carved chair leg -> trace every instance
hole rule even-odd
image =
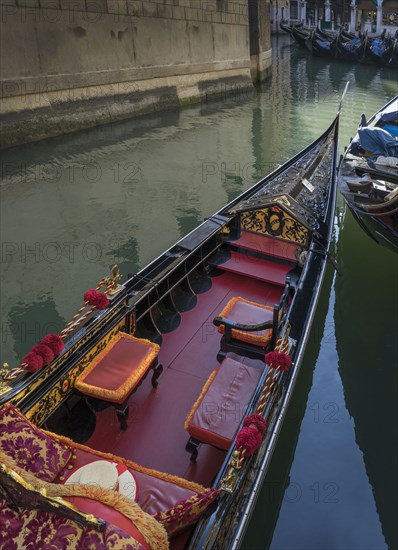
[[[153,367],[153,373],[151,381],[153,387],[156,388],[158,385],[158,379],[161,374],[163,370],[163,366],[159,363]]]
[[[121,430],[125,431],[128,427],[127,420],[129,413],[128,400],[125,401],[125,402],[121,404],[116,406],[116,413],[119,420],[119,422]]]
[[[191,453],[191,456],[190,461],[194,463],[195,463],[198,455],[198,448],[201,442],[197,440],[191,437],[190,437],[187,443],[185,448],[188,453]]]

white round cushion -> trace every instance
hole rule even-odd
[[[79,483],[82,484],[96,485],[108,489],[112,490],[116,489],[118,482],[118,472],[116,466],[108,461],[100,460],[86,465],[81,471]]]

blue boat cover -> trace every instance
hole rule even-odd
[[[398,122],[398,112],[396,109],[395,111],[385,112],[380,116],[380,120],[381,120],[384,122],[394,122],[392,121]]]
[[[330,43],[327,42],[320,39],[317,40],[318,45],[319,45],[325,49],[330,50]]]
[[[388,124],[386,124],[382,127],[393,136],[398,137],[398,125]]]
[[[358,128],[358,135],[361,147],[366,151],[371,152],[373,156],[387,156],[398,157],[398,140],[385,130],[381,128],[368,128]]]
[[[381,57],[382,55],[386,50],[386,46],[384,42],[380,40],[375,40],[371,46],[371,50],[376,56]]]

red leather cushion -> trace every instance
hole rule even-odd
[[[120,333],[112,341],[93,361],[76,381],[75,386],[78,390],[85,394],[112,402],[119,403],[123,402],[146,374],[158,354],[159,346],[148,341]]]
[[[82,497],[62,497],[72,504],[81,512],[88,514],[93,514],[94,516],[120,528],[126,533],[136,539],[143,549],[150,549],[150,547],[147,543],[144,537],[137,527],[125,516],[121,513],[113,508],[95,500]]]
[[[257,368],[248,366],[227,357],[222,363],[215,377],[207,391],[195,405],[196,409],[189,422],[187,428],[190,435],[201,442],[208,443],[221,449],[228,450],[230,446],[256,388],[262,371]]]
[[[145,512],[153,515],[159,512],[173,507],[177,501],[189,498],[195,494],[195,492],[180,486],[172,482],[161,479],[146,473],[140,472],[134,469],[130,469],[136,479],[137,487],[137,502]],[[78,449],[73,448],[76,459],[73,465],[73,469],[66,469],[56,482],[63,482],[78,469],[84,465],[103,458],[91,453]]]

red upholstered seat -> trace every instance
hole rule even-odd
[[[273,320],[274,307],[263,305],[246,300],[240,297],[233,297],[228,303],[218,316],[245,325],[256,325]],[[270,341],[272,337],[272,329],[261,330],[254,332],[247,332],[240,330],[232,329],[232,337],[238,340],[252,344],[266,346]],[[219,325],[218,329],[220,333],[224,334],[225,330],[223,325]]]
[[[193,439],[203,443],[207,443],[224,450],[229,449],[252,397],[258,384],[261,374],[261,369],[243,364],[227,357],[218,369],[213,372],[205,384],[198,399],[192,408],[185,422],[185,428]]]
[[[122,404],[142,380],[156,360],[159,350],[159,346],[147,340],[139,339],[127,334],[118,333],[107,346],[89,365],[75,382],[75,386],[82,394],[118,404]]]
[[[153,471],[145,471],[145,468],[136,469],[130,467],[128,468],[133,474],[137,484],[137,502],[144,511],[152,515],[172,507],[179,500],[188,498],[196,494],[193,490],[187,488],[176,483],[176,479],[171,476],[164,475],[165,479],[156,476]],[[85,465],[106,458],[103,456],[95,454],[89,450],[86,451],[78,448],[72,448],[75,456],[72,467],[66,468],[61,474],[56,481],[58,483],[63,483],[80,468]],[[118,457],[114,457],[114,461],[118,461]]]

